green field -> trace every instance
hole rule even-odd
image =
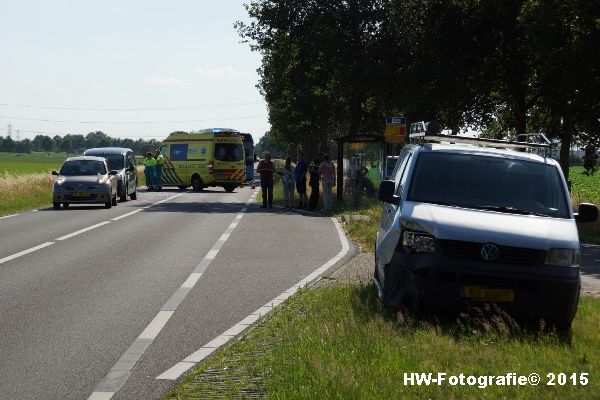
[[[44,173],[59,169],[62,163],[67,157],[66,153],[48,153],[33,152],[28,154],[0,152],[0,174],[21,174]]]

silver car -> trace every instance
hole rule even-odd
[[[53,197],[53,205],[54,209],[59,209],[61,202],[66,209],[71,203],[82,204],[103,203],[107,209],[117,205],[117,186],[116,171],[109,170],[104,157],[84,156],[79,157],[72,157],[65,160],[59,172],[53,170],[51,174],[57,177],[52,189]]]

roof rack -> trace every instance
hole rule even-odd
[[[513,141],[494,139],[469,137],[454,135],[449,135],[440,133],[439,126],[436,121],[428,122],[420,122],[411,124],[410,129],[409,139],[411,143],[439,142],[467,144],[485,147],[504,149],[538,150],[544,150],[544,156],[547,156],[552,147],[550,142],[543,133],[534,133],[519,135],[517,137],[518,141]]]

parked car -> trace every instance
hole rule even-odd
[[[591,204],[580,204],[578,213],[574,215],[567,185],[559,164],[553,159],[518,151],[460,144],[460,138],[453,136],[450,144],[424,142],[405,146],[401,152],[391,180],[381,181],[378,196],[385,204],[376,241],[374,280],[380,299],[393,307],[414,310],[425,304],[439,308],[461,309],[468,303],[495,302],[514,315],[528,320],[541,318],[561,329],[569,329],[576,312],[580,290],[580,246],[576,222],[594,222],[598,215],[598,208]],[[482,146],[503,146],[496,141]]]
[[[120,202],[125,202],[128,196],[133,200],[137,199],[137,183],[136,164],[134,154],[132,150],[128,148],[112,147],[105,147],[101,148],[95,148],[89,149],[84,152],[84,156],[96,156],[106,158],[109,169],[117,171],[117,188]]]
[[[53,170],[51,174],[57,176],[52,191],[54,209],[59,209],[61,203],[66,208],[72,203],[81,204],[103,203],[107,209],[117,205],[117,171],[110,170],[104,157],[85,156],[78,157],[72,157],[65,160],[59,172]]]

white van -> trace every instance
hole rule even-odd
[[[374,281],[381,299],[394,307],[416,310],[423,303],[455,309],[473,302],[496,302],[515,315],[531,319],[543,318],[560,329],[568,329],[576,312],[580,290],[580,246],[576,222],[594,222],[598,215],[598,208],[591,204],[580,204],[579,213],[574,215],[567,185],[558,162],[546,157],[499,147],[542,148],[546,146],[493,140],[469,139],[469,144],[461,144],[461,137],[445,135],[417,134],[422,142],[405,146],[400,155],[392,178],[381,183],[378,196],[385,204],[376,242]]]

